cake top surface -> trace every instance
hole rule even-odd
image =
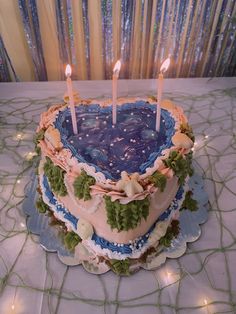
[[[161,125],[160,132],[155,132],[156,102],[150,98],[120,98],[117,105],[117,124],[112,126],[112,100],[82,100],[75,106],[78,128],[78,135],[73,135],[70,110],[67,104],[60,104],[52,106],[46,111],[42,113],[37,132],[37,144],[44,157],[48,157],[66,172],[73,176],[80,174],[82,170],[95,179],[100,188],[112,190],[121,179],[130,179],[137,181],[144,180],[157,171],[168,177],[172,176],[173,172],[164,161],[169,158],[171,152],[176,151],[179,157],[189,153],[193,145],[192,136],[192,131],[184,114],[182,108],[167,100],[161,102]],[[145,188],[144,195],[149,187],[144,184]]]
[[[137,172],[142,175],[147,168],[152,166],[157,157],[161,155],[163,150],[169,148],[173,145],[171,139],[175,132],[175,121],[169,112],[163,109],[161,111],[161,123],[160,132],[155,131],[156,112],[155,114],[156,106],[143,100],[130,103],[125,102],[117,108],[117,124],[112,126],[112,106],[110,105],[103,107],[98,104],[86,105],[81,105],[76,107],[76,113],[78,129],[78,134],[74,136],[72,128],[71,117],[69,108],[60,111],[54,123],[55,127],[59,130],[63,146],[71,151],[73,155],[80,162],[87,163],[95,167],[96,171],[103,173],[107,179],[119,179],[123,170],[130,174]]]

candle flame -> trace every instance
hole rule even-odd
[[[166,72],[170,64],[170,58],[168,57],[162,64],[160,70],[161,74],[162,73]]]
[[[118,60],[115,65],[113,69],[113,73],[117,75],[118,77],[119,73],[121,66],[121,62],[122,61]]]
[[[70,78],[72,71],[71,67],[68,63],[65,70],[65,74],[68,78],[69,76]]]

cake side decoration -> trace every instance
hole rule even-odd
[[[87,221],[84,219],[80,218],[77,224],[77,232],[79,236],[82,240],[86,239],[91,238],[91,237],[93,233],[93,228],[91,224]]]
[[[84,170],[83,168],[81,172],[81,173],[75,180],[73,184],[75,196],[79,198],[80,199],[84,199],[84,201],[91,199],[90,190],[90,186],[95,184],[95,182],[96,182],[94,178],[88,175],[87,174]]]
[[[123,230],[127,231],[136,227],[141,221],[143,217],[146,220],[149,213],[149,205],[150,203],[148,198],[141,200],[136,200],[132,201],[127,204],[122,204],[117,200],[112,203],[111,198],[106,196],[105,199],[107,218],[107,222],[111,227],[111,229],[117,229],[118,232]]]
[[[75,108],[76,118],[78,122],[78,134],[73,133],[69,111],[66,105],[55,106],[41,116],[41,120],[37,132],[36,149],[41,155],[39,170],[39,185],[40,197],[36,204],[42,214],[50,210],[53,216],[64,224],[67,231],[64,237],[66,245],[76,256],[80,254],[80,260],[87,269],[97,268],[99,271],[111,269],[117,274],[128,275],[160,253],[163,247],[171,247],[172,240],[179,235],[178,211],[190,207],[190,210],[197,210],[197,203],[186,190],[186,182],[193,173],[191,165],[194,136],[181,108],[169,101],[162,101],[160,132],[155,132],[155,117],[152,113],[155,109],[155,102],[151,99],[117,99],[117,123],[112,128],[112,107],[109,101],[89,101],[89,106],[83,101],[78,102]]]
[[[51,148],[56,150],[59,151],[63,146],[61,142],[60,134],[58,130],[55,128],[51,126],[49,126],[45,132],[44,135],[44,139]]]
[[[53,164],[53,163],[50,158],[46,157],[46,161],[43,168],[44,172],[48,179],[53,191],[57,194],[61,196],[63,196],[67,195],[67,190],[65,185],[64,180],[65,171],[58,166]]]
[[[135,173],[130,176],[124,171],[122,171],[121,174],[121,179],[117,182],[116,187],[120,190],[124,191],[125,193],[128,197],[132,197],[136,194],[142,193],[143,191],[143,187],[138,182],[138,177],[139,177],[138,173]]]

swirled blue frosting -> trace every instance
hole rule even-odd
[[[119,244],[112,242],[110,242],[94,233],[93,232],[92,239],[96,245],[99,245],[103,249],[107,249],[113,252],[120,254],[131,254],[139,249],[141,249],[144,244],[148,241],[149,236],[154,228],[157,222],[160,221],[166,220],[170,214],[172,210],[178,210],[178,202],[182,197],[184,191],[183,187],[180,187],[177,193],[175,198],[171,204],[168,208],[157,220],[151,227],[146,234],[136,239],[128,244]],[[77,228],[77,223],[79,219],[73,215],[62,205],[58,203],[49,185],[47,177],[43,174],[43,184],[44,192],[50,204],[54,206],[55,210],[63,215],[63,217],[67,220],[73,225],[76,230]]]
[[[161,109],[161,116],[160,132],[155,132],[156,113],[155,115],[156,106],[144,101],[138,101],[134,103],[126,103],[118,107],[117,118],[117,123],[114,127],[112,124],[112,106],[102,107],[99,105],[81,105],[76,107],[76,114],[78,129],[78,135],[73,134],[70,110],[67,108],[59,113],[54,124],[60,133],[62,142],[64,147],[69,149],[79,162],[84,162],[94,167],[98,171],[103,173],[107,179],[119,179],[122,171],[129,173],[137,172],[143,174],[147,168],[152,166],[156,158],[161,155],[163,150],[172,146],[171,139],[175,132],[174,128],[175,122],[168,111]]]

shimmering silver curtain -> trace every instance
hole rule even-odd
[[[1,31],[0,46],[0,81],[21,80],[57,80],[64,79],[64,68],[66,63],[71,63],[73,67],[73,79],[111,79],[113,64],[120,58],[122,62],[121,78],[155,78],[162,62],[170,53],[172,62],[166,77],[232,76],[236,74],[236,1],[230,0],[64,0],[0,0],[0,27]]]

